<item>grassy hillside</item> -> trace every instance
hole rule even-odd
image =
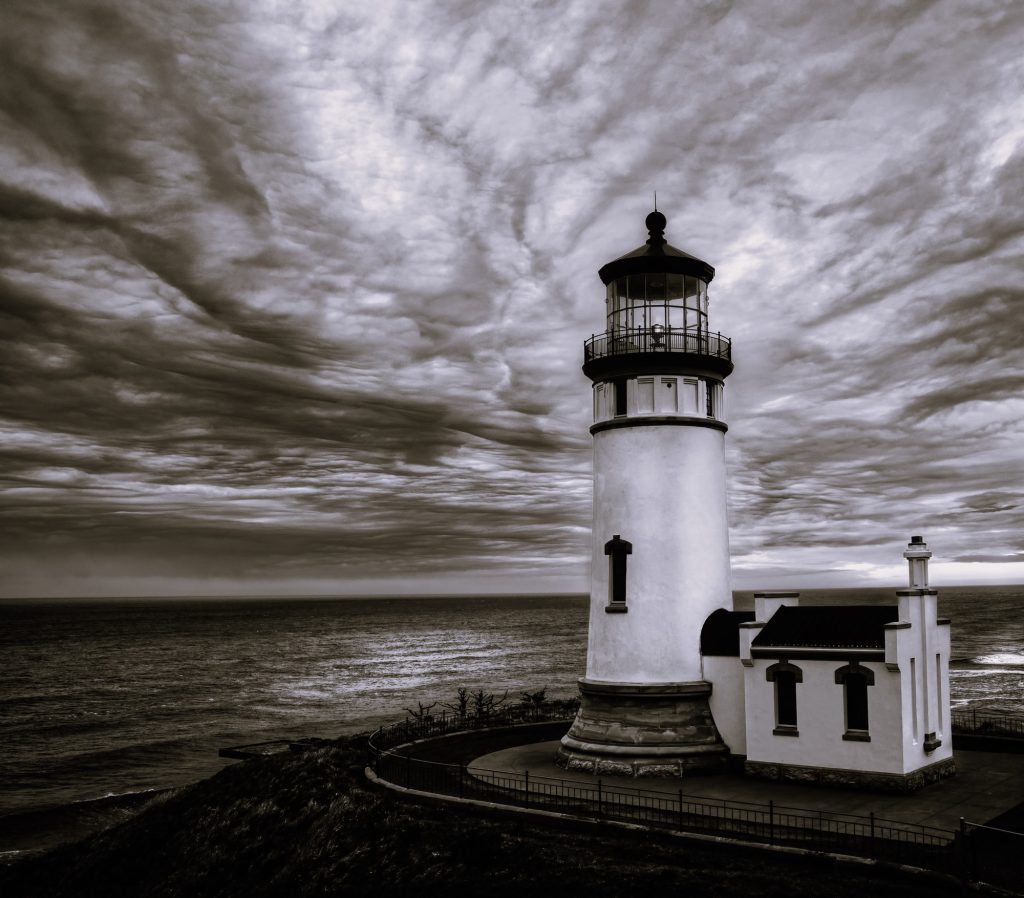
[[[230,766],[212,778],[163,797],[126,823],[77,843],[0,870],[0,893],[7,898],[58,898],[62,896],[369,896],[523,896],[524,888],[543,884],[596,898],[646,893],[650,889],[694,896],[751,894],[784,898],[827,895],[861,898],[866,894],[928,898],[959,894],[951,883],[858,865],[841,865],[821,858],[791,857],[735,847],[611,833],[546,827],[534,821],[484,815],[447,806],[419,805],[368,787],[363,777],[364,753],[358,741],[331,745],[302,755],[277,756]]]

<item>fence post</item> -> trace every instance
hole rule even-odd
[[[977,837],[978,833],[976,828],[972,830],[965,825],[965,830],[967,837],[965,844],[968,850],[968,875],[971,881],[980,879],[977,860]]]
[[[972,730],[976,735],[977,731],[977,708],[972,706]]]
[[[679,807],[679,825],[682,830],[684,823],[684,817],[683,794],[681,787],[678,791]]]
[[[529,809],[529,771],[527,770],[524,775],[525,777],[525,783],[524,806]]]
[[[966,895],[968,891],[968,885],[970,878],[968,869],[967,848],[967,830],[965,818],[961,816],[959,819],[959,828],[955,840],[955,851],[956,855],[955,860],[957,867],[957,874],[960,881],[962,893]]]
[[[873,811],[869,812],[870,824],[870,857],[877,860],[877,855],[875,835],[875,815]]]
[[[769,845],[775,845],[774,832],[774,804],[773,800],[769,800]]]
[[[600,817],[603,813],[603,800],[602,783],[600,779],[598,779],[597,787],[598,791],[598,800],[597,813]]]

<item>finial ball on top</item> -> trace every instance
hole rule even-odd
[[[645,218],[645,224],[650,233],[659,232],[663,232],[667,223],[666,217],[660,211],[654,210]]]

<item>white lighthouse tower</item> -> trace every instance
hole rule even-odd
[[[583,371],[593,382],[594,494],[592,580],[586,675],[580,679],[581,708],[557,755],[560,766],[604,774],[637,775],[681,775],[720,769],[727,753],[708,706],[712,687],[703,677],[699,634],[706,618],[717,608],[731,607],[731,595],[724,452],[723,386],[733,368],[730,341],[709,329],[708,286],[716,273],[710,265],[668,244],[664,238],[666,216],[655,210],[645,219],[650,235],[645,245],[603,266],[598,273],[606,288],[606,332],[586,340]]]

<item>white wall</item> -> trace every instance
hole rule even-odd
[[[844,741],[845,723],[844,686],[835,682],[835,671],[848,662],[839,657],[830,660],[792,660],[803,671],[803,682],[796,684],[798,736],[774,735],[775,721],[774,683],[767,681],[766,670],[776,659],[754,659],[753,666],[745,669],[747,760],[827,768],[860,770],[904,774],[900,690],[900,673],[890,672],[882,662],[860,662],[875,673],[875,686],[868,686],[868,713],[870,742]]]
[[[594,512],[591,602],[587,678],[624,683],[689,682],[701,680],[700,631],[707,616],[718,607],[731,607],[731,594],[723,431],[703,426],[655,425],[604,430],[594,434]],[[608,600],[608,557],[603,554],[603,545],[616,534],[633,544],[633,553],[628,557],[627,614],[609,614],[604,610]]]
[[[712,683],[712,693],[710,699],[710,707],[718,730],[731,753],[742,755],[746,753],[746,734],[744,676],[743,668],[738,657],[714,656],[705,656],[703,660],[704,679]]]

